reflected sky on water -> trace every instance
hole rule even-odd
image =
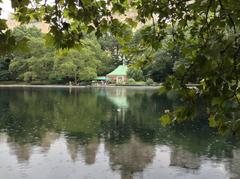
[[[124,179],[139,178],[190,179],[194,178],[201,179],[209,178],[214,179],[240,179],[240,143],[232,138],[220,136],[214,130],[209,128],[206,122],[203,107],[199,103],[199,112],[196,121],[170,128],[165,128],[161,126],[159,118],[165,109],[172,109],[180,103],[172,96],[159,96],[156,89],[145,89],[120,87],[115,88],[67,89],[54,89],[16,88],[12,89],[4,88],[0,89],[0,178],[7,179],[16,179],[20,178],[29,179],[50,179],[54,178],[63,179],[67,178],[71,179],[80,178],[90,179],[95,178],[110,179],[119,178]]]

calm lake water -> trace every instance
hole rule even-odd
[[[204,122],[204,112],[199,111],[198,121],[171,128],[165,128],[161,126],[159,118],[166,108],[171,109],[179,103],[175,99],[157,94],[157,90],[145,89],[120,88],[68,89],[6,88],[0,89],[0,179],[7,179],[116,179],[129,179],[133,178],[148,179],[210,179],[240,179],[240,142],[229,138],[220,136]]]

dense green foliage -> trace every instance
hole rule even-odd
[[[50,24],[50,30],[47,36],[48,41],[52,41],[57,47],[72,47],[80,45],[85,32],[90,32],[95,31],[96,36],[98,37],[107,32],[111,32],[123,44],[131,39],[131,34],[125,33],[129,26],[135,27],[138,23],[147,23],[151,25],[143,30],[143,36],[140,36],[141,42],[136,50],[142,50],[137,57],[139,66],[143,69],[151,62],[160,48],[167,48],[167,52],[163,52],[168,59],[169,54],[177,52],[181,58],[183,63],[178,63],[174,64],[174,73],[169,77],[161,91],[170,91],[176,93],[185,104],[172,111],[163,118],[165,122],[170,124],[180,122],[194,118],[195,112],[197,105],[196,101],[200,98],[204,100],[208,110],[210,126],[214,127],[218,127],[220,131],[224,132],[228,129],[235,133],[240,130],[239,108],[240,104],[239,86],[240,70],[240,20],[239,16],[240,8],[240,0],[210,0],[196,1],[188,0],[184,1],[176,0],[87,0],[70,0],[56,1],[52,4],[47,3],[37,0],[32,1],[28,0],[22,1],[12,0],[12,5],[15,10],[16,19],[24,23],[29,23],[32,19],[44,21]],[[24,41],[16,41],[7,29],[5,21],[0,19],[0,53],[4,55],[7,51],[15,49]],[[124,21],[118,19],[119,15],[126,14],[130,10],[136,12],[136,18],[131,18],[125,15]],[[167,62],[163,64],[156,61],[157,65],[162,64],[171,74],[173,71],[169,71],[173,65]],[[188,88],[187,84],[192,82],[200,84],[197,88]],[[25,75],[28,79],[29,76],[36,77],[31,72]],[[27,67],[20,65],[22,71]],[[150,68],[155,76],[155,69]],[[161,73],[157,78],[163,78]]]
[[[144,80],[143,73],[141,69],[139,68],[129,67],[127,73],[128,78],[133,79],[136,81],[140,81]]]
[[[145,38],[147,29],[152,28],[149,26],[144,26],[138,30],[134,33],[133,38],[127,43],[126,48],[122,48],[123,53],[127,55],[130,60],[131,67],[129,73],[129,77],[137,80],[141,80],[145,79],[150,78],[157,82],[164,82],[169,75],[172,75],[178,65],[184,64],[184,58],[180,54],[178,48],[170,49],[165,45],[158,49],[155,49],[151,47],[146,45],[144,39]],[[165,39],[163,44],[167,44],[171,39]],[[137,72],[140,79],[135,79],[134,74],[136,75]]]
[[[6,55],[1,58],[0,67],[0,81],[17,80],[29,82],[36,81],[42,82],[44,81],[56,83],[61,82],[61,83],[73,80],[75,84],[81,81],[89,81],[93,79],[100,73],[105,73],[112,69],[108,65],[111,61],[111,57],[108,53],[103,51],[102,48],[94,36],[88,36],[81,41],[82,45],[73,49],[56,50],[53,46],[46,45],[44,35],[35,27],[31,28],[27,28],[24,26],[20,26],[22,27],[15,28],[12,33],[17,41],[24,39],[28,40],[24,49],[25,50],[18,51],[14,51],[10,54]]]
[[[118,41],[114,36],[109,34],[106,34],[104,35],[98,39],[99,42],[103,50],[109,53],[111,59],[108,60],[104,62],[106,64],[103,66],[101,66],[101,71],[103,72],[99,74],[101,75],[105,75],[115,69],[117,66],[122,64],[121,53],[121,49],[122,47]]]

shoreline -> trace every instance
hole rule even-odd
[[[129,85],[115,86],[110,85],[102,86],[77,86],[71,85],[73,86],[65,85],[36,85],[14,84],[0,84],[0,88],[62,88],[66,89],[73,88],[77,89],[90,88],[130,88],[147,89],[157,89],[162,85],[154,86],[133,86]]]

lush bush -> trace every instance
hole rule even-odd
[[[30,82],[36,80],[37,76],[34,72],[25,72],[23,75],[23,80],[26,82]]]
[[[131,79],[128,79],[127,83],[130,84],[134,84],[136,82],[133,78],[129,78]]]
[[[4,70],[0,71],[0,81],[6,81],[10,79],[10,72],[9,74],[8,70]]]
[[[148,78],[146,82],[147,85],[149,86],[154,84],[154,81],[150,78]]]
[[[141,69],[139,68],[130,67],[127,72],[127,76],[130,78],[134,79],[136,81],[140,81],[144,79],[143,73]]]

